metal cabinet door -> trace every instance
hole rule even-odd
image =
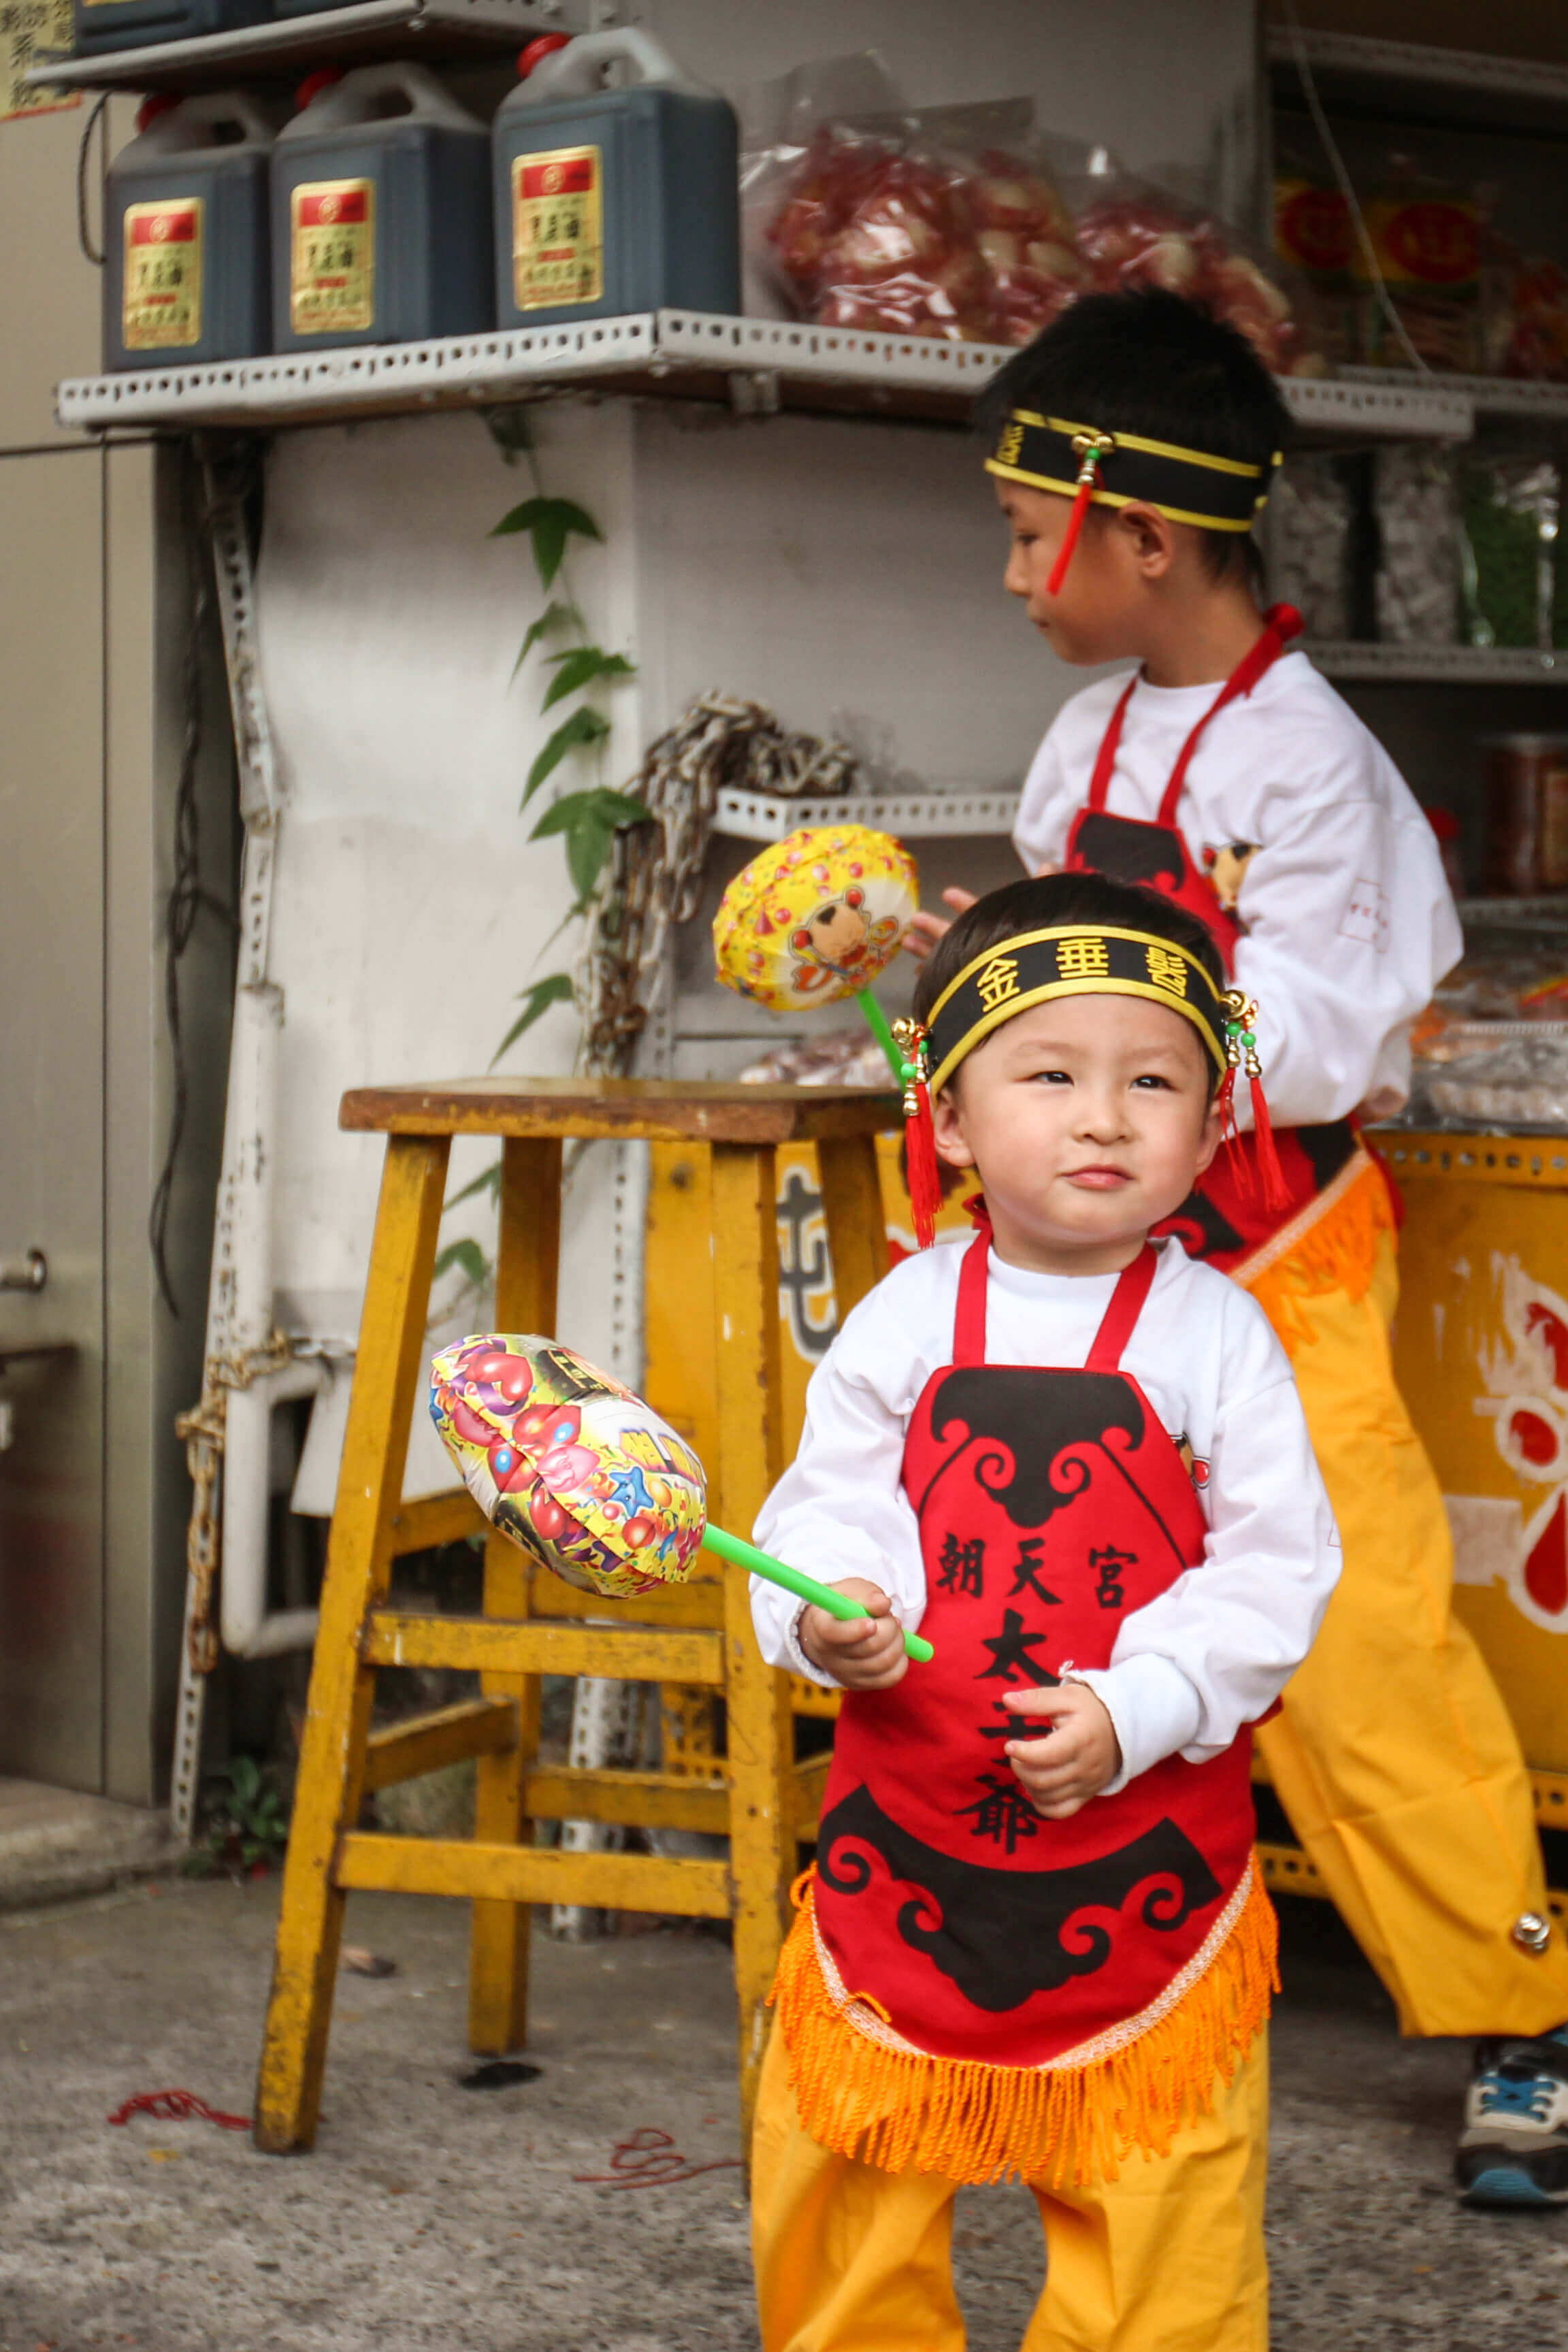
[[[0,1454],[0,1770],[94,1790],[101,1786],[103,1691],[103,1045],[102,457],[85,452],[0,457],[0,1259],[45,1252],[48,1282],[37,1295],[0,1290],[0,1394],[12,1407],[12,1445]],[[16,1360],[10,1351],[45,1343],[69,1343],[69,1352]]]

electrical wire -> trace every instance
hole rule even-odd
[[[167,1240],[175,1171],[188,1118],[189,1087],[183,1032],[179,968],[203,908],[216,915],[231,929],[237,928],[233,911],[202,885],[200,817],[196,783],[204,734],[202,650],[212,605],[209,566],[191,494],[196,470],[187,450],[182,497],[183,534],[187,551],[189,600],[182,671],[183,736],[173,815],[172,878],[165,904],[163,993],[171,1056],[171,1105],[164,1156],[149,1207],[148,1237],[160,1292],[171,1314],[178,1319],[180,1309],[168,1264]]]
[[[82,254],[94,267],[102,268],[105,264],[105,252],[95,247],[92,242],[88,215],[88,159],[91,139],[103,116],[109,101],[109,93],[99,96],[87,119],[79,142],[76,181],[78,236]]]
[[[1412,341],[1390,294],[1362,207],[1319,93],[1295,0],[1280,0],[1291,37],[1293,58],[1310,116],[1337,184],[1349,208],[1356,237],[1380,306],[1395,338],[1414,369],[1425,376],[1433,372]]]

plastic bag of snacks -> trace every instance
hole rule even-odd
[[[1363,356],[1370,365],[1396,366],[1411,364],[1407,341],[1426,367],[1471,373],[1483,365],[1482,264],[1484,207],[1479,188],[1427,170],[1410,153],[1390,154],[1381,185],[1365,207],[1366,227],[1398,331],[1375,289],[1359,242],[1352,255],[1352,267],[1363,288]]]
[[[1106,152],[1040,137],[1027,99],[911,111],[876,61],[862,57],[803,69],[774,89],[771,134],[748,149],[742,177],[749,250],[794,313],[825,325],[1023,345],[1084,292],[1158,284],[1205,303],[1248,335],[1269,366],[1282,373],[1321,371],[1321,358],[1307,356],[1286,295],[1210,215],[1123,171]],[[1060,172],[1070,172],[1074,184],[1064,197]]]
[[[1265,363],[1276,373],[1321,373],[1326,364],[1320,351],[1308,351],[1289,296],[1215,217],[1156,184],[1124,172],[1105,151],[1100,150],[1082,179],[1068,185],[1074,202],[1078,248],[1097,291],[1155,286],[1203,304],[1246,336]]]
[[[1300,610],[1307,637],[1335,642],[1352,638],[1352,546],[1357,520],[1355,495],[1345,461],[1332,453],[1290,455],[1278,474],[1269,504],[1269,574],[1272,594]]]
[[[1314,344],[1331,362],[1359,362],[1363,352],[1362,299],[1354,266],[1357,242],[1350,207],[1323,159],[1315,131],[1293,126],[1286,120],[1277,136],[1274,194],[1274,248],[1276,259],[1294,278],[1301,317]]]
[[[1394,644],[1453,644],[1458,636],[1459,589],[1459,536],[1458,503],[1452,465],[1447,452],[1413,444],[1379,446],[1373,458],[1373,496],[1379,549],[1375,592],[1378,638]]]
[[[1532,646],[1545,649],[1564,641],[1568,599],[1559,575],[1558,553],[1562,478],[1556,461],[1542,455],[1500,454],[1468,457],[1462,464],[1463,578],[1468,642],[1476,646]]]
[[[1071,218],[1033,142],[1027,100],[910,112],[897,106],[853,114],[828,110],[796,146],[812,112],[829,101],[839,77],[827,68],[788,108],[790,130],[779,144],[749,161],[743,178],[754,247],[759,238],[791,309],[825,325],[973,341],[1026,341],[1089,281],[1074,247]]]
[[[1546,257],[1523,255],[1500,239],[1492,239],[1489,278],[1485,365],[1488,373],[1542,381],[1568,382],[1568,270]]]

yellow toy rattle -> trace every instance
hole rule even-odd
[[[906,1119],[920,1116],[923,1080],[914,1062],[906,1056],[870,986],[898,953],[918,908],[919,875],[904,845],[890,835],[857,824],[845,824],[795,832],[753,858],[728,885],[712,925],[717,976],[722,984],[779,1013],[807,1011],[847,998],[854,1000],[886,1055],[896,1081],[904,1089]],[[929,1246],[941,1204],[940,1190],[910,1159],[911,1208],[920,1245]]]
[[[689,1579],[703,1548],[846,1621],[868,1616],[865,1606],[706,1521],[706,1473],[693,1450],[644,1400],[556,1340],[542,1336],[469,1337],[437,1355],[431,1366],[430,1408],[436,1427],[487,1520],[545,1567],[582,1591],[629,1599]],[[935,1654],[929,1641],[905,1631],[904,1650],[923,1663]]]

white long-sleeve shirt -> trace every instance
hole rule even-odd
[[[1236,951],[1236,982],[1259,1000],[1259,1049],[1274,1121],[1295,1126],[1337,1119],[1364,1104],[1378,1116],[1390,1116],[1409,1093],[1409,1025],[1461,952],[1462,939],[1431,826],[1386,752],[1302,652],[1279,657],[1249,695],[1226,707],[1200,739],[1175,815],[1196,871],[1205,845],[1257,844],[1242,880],[1237,911],[1247,930]],[[1126,672],[1093,683],[1066,705],[1046,736],[1024,785],[1013,839],[1028,871],[1061,862],[1073,818],[1086,801],[1096,755],[1126,678]],[[1108,814],[1152,822],[1184,740],[1219,691],[1215,685],[1160,689],[1141,679],[1129,703],[1106,805]]]
[[[1198,1762],[1224,1752],[1242,1724],[1262,1717],[1309,1649],[1341,1570],[1340,1545],[1289,1363],[1262,1311],[1247,1292],[1168,1240],[1123,1361],[1167,1431],[1210,1465],[1199,1499],[1209,1525],[1204,1560],[1121,1624],[1110,1666],[1072,1675],[1097,1691],[1112,1717],[1124,1764],[1112,1790],[1174,1751]],[[968,1236],[909,1257],[854,1308],[810,1382],[800,1452],[756,1520],[758,1545],[826,1582],[862,1577],[887,1591],[904,1626],[918,1630],[927,1600],[917,1520],[900,1481],[906,1431],[927,1379],[952,1360],[958,1274]],[[986,1359],[994,1364],[1083,1367],[1117,1277],[1047,1276],[1003,1264],[991,1251]],[[769,1662],[829,1684],[798,1645],[799,1601],[754,1578],[751,1603],[761,1648]]]

